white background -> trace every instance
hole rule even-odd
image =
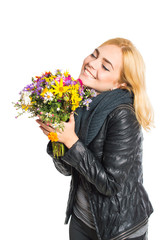
[[[0,2],[0,22],[1,26],[0,49],[0,76],[1,80],[0,97],[1,128],[0,187],[0,239],[5,240],[15,239],[20,240],[52,240],[50,239],[68,240],[68,225],[64,225],[65,211],[67,202],[70,179],[58,173],[50,157],[46,152],[47,138],[41,131],[34,119],[28,119],[27,115],[15,120],[16,111],[11,102],[16,102],[19,97],[19,91],[27,84],[31,82],[31,78],[46,71],[53,71],[57,68],[68,69],[73,77],[78,78],[83,59],[102,43],[110,38],[121,37],[130,39],[140,51],[146,63],[146,70],[147,90],[155,111],[155,122],[156,128],[149,133],[144,133],[144,184],[154,208],[154,214],[150,217],[149,232],[149,240],[154,240],[159,238],[160,199],[159,190],[160,177],[159,170],[160,154],[159,156],[160,114],[159,84],[160,78],[160,63],[159,59],[160,53],[160,42],[159,25],[160,21],[159,6],[159,1],[127,0],[101,0],[97,1],[89,0],[74,1],[68,0],[44,0],[17,0],[11,1],[6,0]]]

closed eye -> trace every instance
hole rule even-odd
[[[92,53],[91,56],[95,58],[97,57]]]
[[[109,71],[108,67],[107,69],[104,65],[101,66],[107,71]],[[96,57],[93,53],[91,54],[90,55],[90,56],[96,58]]]
[[[105,70],[108,71],[110,70],[108,69],[103,65],[102,65]]]

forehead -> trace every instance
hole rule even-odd
[[[100,55],[98,56],[101,58],[105,58],[111,62],[114,67],[118,67],[118,68],[122,66],[122,52],[120,48],[121,47],[119,47],[115,45],[105,45],[101,46],[97,48],[99,52]]]

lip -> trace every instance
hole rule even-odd
[[[84,67],[84,74],[86,69],[93,77],[94,78],[96,77],[90,72],[88,68]],[[87,76],[88,76],[88,75],[87,74]]]

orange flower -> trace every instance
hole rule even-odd
[[[51,142],[57,142],[58,141],[58,137],[56,132],[50,132],[48,135],[49,140],[51,140]]]

